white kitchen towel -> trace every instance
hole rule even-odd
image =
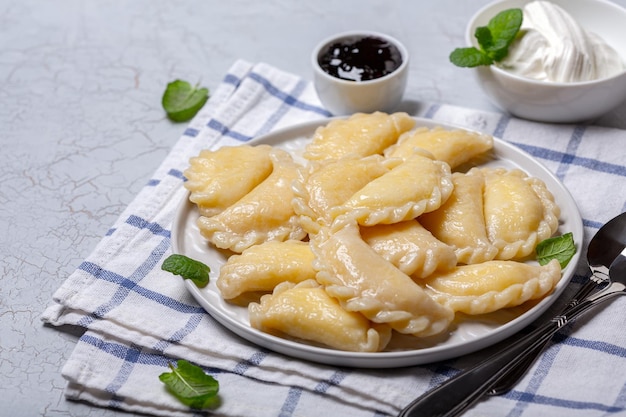
[[[280,355],[241,339],[214,321],[193,299],[180,278],[159,269],[162,262],[171,252],[171,228],[174,215],[185,194],[183,172],[190,158],[203,150],[244,143],[258,136],[280,128],[331,116],[321,105],[310,82],[266,64],[251,64],[240,60],[234,64],[201,112],[196,116],[157,171],[84,262],[54,294],[54,303],[44,311],[43,321],[53,326],[72,325],[86,328],[62,371],[68,382],[67,397],[109,407],[155,415],[182,416],[203,414],[179,404],[165,389],[157,375],[168,370],[167,365],[180,357],[201,366],[220,382],[220,403],[208,414],[223,416],[393,416],[414,398],[477,360],[477,354],[426,365],[392,369],[368,370],[321,365]],[[626,308],[625,300],[617,299],[593,317],[582,319],[561,331],[555,341],[521,383],[511,393],[479,403],[466,415],[521,416],[579,416],[626,415],[626,332],[619,331]],[[626,131],[581,125],[550,125],[519,120],[503,115],[439,104],[405,103],[406,110],[417,116],[486,132],[526,150],[550,169],[571,191],[581,211],[585,228],[585,245],[599,226],[626,209]],[[587,272],[582,256],[572,287],[582,282]]]

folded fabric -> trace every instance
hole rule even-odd
[[[220,382],[220,404],[209,414],[224,416],[392,416],[413,399],[477,359],[473,355],[434,364],[385,370],[342,368],[290,358],[259,347],[240,338],[213,320],[191,296],[181,279],[161,270],[159,265],[171,252],[171,226],[175,213],[185,196],[183,172],[190,158],[201,150],[240,144],[276,129],[331,116],[320,104],[311,83],[270,66],[239,61],[234,64],[205,107],[196,116],[152,178],[114,224],[96,248],[54,294],[54,303],[43,312],[43,321],[53,326],[72,325],[86,329],[61,372],[69,382],[66,392],[68,399],[84,400],[100,406],[156,415],[183,416],[200,414],[180,404],[169,394],[157,376],[168,370],[168,364],[181,357],[201,366]],[[533,370],[514,391],[479,404],[466,415],[538,415],[565,416],[626,415],[626,335],[614,329],[626,307],[625,300],[616,300],[591,319],[581,320],[559,334],[560,344],[552,345]],[[626,131],[589,126],[547,125],[514,119],[503,115],[438,104],[405,103],[410,114],[482,131],[513,143],[543,162],[572,192],[582,214],[586,231],[585,244],[600,225],[625,209],[626,164],[624,150]],[[582,259],[573,284],[579,283],[587,270]],[[563,382],[578,378],[582,382],[562,390]]]

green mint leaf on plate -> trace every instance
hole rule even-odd
[[[169,391],[183,404],[194,409],[202,409],[217,405],[219,401],[217,395],[219,388],[219,382],[206,373],[199,367],[184,360],[178,360],[176,368],[172,364],[168,364],[172,372],[166,372],[159,375],[160,381],[164,383]]]
[[[523,18],[523,13],[520,8],[505,10],[499,13],[489,21],[487,26],[476,27],[475,34],[479,47],[456,48],[449,56],[450,61],[455,65],[461,67],[473,67],[485,65],[490,65],[503,59],[507,56],[509,47],[516,37],[520,29]]]
[[[540,265],[544,265],[548,263],[553,259],[557,259],[562,267],[560,268],[565,268],[576,252],[576,246],[573,239],[573,235],[571,232],[559,236],[550,238],[542,241],[538,244],[536,249],[537,259]]]
[[[167,114],[170,119],[176,122],[183,122],[192,119],[196,114],[205,104],[209,97],[209,90],[206,88],[200,88],[197,86],[192,86],[188,82],[180,80],[176,80],[168,84],[162,98],[162,105]]]
[[[204,287],[208,284],[210,268],[202,262],[192,259],[184,255],[173,254],[164,260],[161,269],[173,273],[173,274],[182,276],[182,278],[191,280],[200,288]]]

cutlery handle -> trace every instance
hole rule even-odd
[[[499,378],[493,386],[486,394],[490,396],[500,395],[511,390],[532,365],[544,349],[549,339],[544,344],[540,345],[534,350],[527,355],[525,359],[520,361],[518,365],[513,367],[506,373]],[[608,282],[608,276],[600,271],[594,270],[592,275],[586,283],[579,288],[570,301],[565,307],[562,314],[566,314],[567,311],[579,303],[595,290]]]
[[[471,406],[488,392],[500,378],[521,362],[538,347],[542,346],[552,337],[555,332],[567,323],[604,301],[623,293],[623,285],[619,288],[613,288],[612,284],[604,290],[589,297],[577,305],[571,308],[564,314],[556,317],[520,339],[514,344],[495,354],[471,368],[458,374],[431,391],[416,399],[400,413],[397,417],[416,417],[426,415],[430,417],[449,417],[456,416]]]
[[[508,369],[522,361],[522,354],[536,345],[542,345],[549,339],[553,332],[538,341],[534,338],[539,337],[538,330],[528,335],[525,341],[521,341],[494,355],[473,367],[453,377],[438,387],[418,398],[402,411],[398,417],[417,417],[421,416],[438,417],[449,417],[457,415],[472,405],[486,393],[497,381],[501,377],[507,373]],[[557,328],[556,324],[550,323]]]
[[[540,345],[525,357],[525,359],[520,362],[497,380],[493,386],[486,392],[486,395],[491,396],[499,396],[511,390],[528,371],[543,351],[549,339],[545,343]]]

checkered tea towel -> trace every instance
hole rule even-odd
[[[183,173],[190,158],[203,149],[239,144],[275,129],[331,116],[320,104],[310,82],[266,64],[251,64],[240,60],[233,65],[205,107],[197,115],[150,180],[94,249],[53,295],[54,303],[43,312],[43,321],[53,326],[72,325],[86,329],[61,372],[68,382],[66,398],[139,413],[168,416],[212,415],[216,416],[295,417],[341,416],[352,417],[394,416],[413,399],[477,360],[474,355],[426,365],[392,369],[356,369],[318,364],[284,356],[245,341],[215,322],[190,295],[181,279],[161,270],[160,265],[171,252],[171,228],[174,215],[185,194]],[[466,414],[470,416],[626,416],[626,335],[623,318],[626,314],[626,300],[616,299],[592,317],[585,318],[561,331],[527,376],[508,394],[481,402]],[[525,150],[547,166],[571,191],[582,213],[585,229],[585,244],[602,224],[626,209],[626,131],[581,125],[549,125],[524,121],[497,114],[438,104],[406,103],[411,114],[490,133]],[[158,376],[180,357],[201,366],[220,383],[219,403],[211,410],[197,411],[183,406],[168,393]],[[578,286],[587,273],[583,256],[572,285]]]

